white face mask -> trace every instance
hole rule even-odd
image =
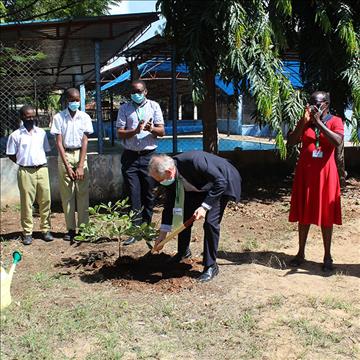
[[[167,179],[160,182],[161,185],[165,186],[169,186],[174,183],[175,179],[175,178],[171,179]]]
[[[74,101],[73,102],[69,102],[68,104],[68,108],[72,111],[74,112],[78,110],[80,107],[80,102]]]

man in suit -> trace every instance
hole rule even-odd
[[[241,178],[239,172],[227,160],[212,154],[201,151],[192,151],[177,155],[172,158],[165,155],[153,155],[149,164],[149,174],[162,185],[166,187],[166,200],[162,216],[162,223],[160,229],[160,234],[156,241],[156,245],[165,238],[168,231],[174,230],[181,221],[176,225],[173,221],[180,218],[184,221],[188,220],[191,216],[195,215],[195,220],[204,219],[204,245],[203,260],[204,270],[198,279],[201,282],[209,281],[215,277],[219,271],[216,261],[220,230],[220,223],[226,206],[229,200],[239,201],[241,193]],[[175,263],[191,256],[190,248],[191,226],[178,235],[178,251],[171,261]],[[184,200],[181,206],[181,196]]]

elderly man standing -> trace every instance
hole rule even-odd
[[[78,220],[78,225],[88,222],[89,192],[89,176],[87,164],[87,157],[88,135],[94,132],[90,116],[84,112],[79,110],[80,104],[80,92],[75,88],[71,88],[65,91],[66,101],[66,109],[55,115],[53,121],[51,129],[51,133],[56,136],[56,144],[58,151],[58,167],[60,192],[67,230],[64,240],[68,241],[72,241],[76,235],[75,200],[76,200]]]
[[[26,105],[20,108],[20,117],[24,124],[9,136],[6,153],[12,161],[19,165],[18,176],[18,186],[20,191],[21,213],[21,223],[23,230],[23,244],[28,245],[32,244],[33,216],[32,208],[35,200],[38,202],[41,222],[40,225],[44,241],[52,241],[53,237],[50,231],[50,216],[51,208],[50,187],[46,156],[45,152],[49,152],[50,148],[45,131],[35,125],[35,111],[32,106]]]
[[[229,200],[239,201],[241,193],[241,178],[239,172],[227,160],[212,154],[201,151],[193,151],[180,154],[172,158],[165,155],[153,155],[149,165],[149,173],[154,179],[167,188],[165,205],[162,215],[162,224],[160,228],[160,233],[155,245],[165,239],[167,233],[180,224],[194,215],[196,220],[205,218],[204,227],[204,256],[203,260],[204,270],[198,279],[201,282],[209,281],[215,277],[219,271],[216,261],[220,232],[220,224],[224,211]],[[178,251],[171,261],[175,263],[191,256],[189,245],[191,236],[191,225],[178,235]]]
[[[156,185],[155,180],[148,175],[148,166],[150,159],[157,147],[157,143],[156,138],[165,134],[163,117],[161,109],[158,103],[146,98],[147,92],[145,82],[141,80],[134,80],[131,85],[131,101],[122,105],[119,110],[116,124],[118,136],[121,140],[125,149],[122,156],[122,171],[126,189],[130,198],[131,208],[134,211],[141,212],[137,220],[138,224],[151,222],[154,203],[154,197],[153,190]],[[124,242],[124,245],[129,245],[135,242],[135,238],[130,238]]]

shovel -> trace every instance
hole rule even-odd
[[[195,220],[195,215],[194,215],[176,229],[167,235],[166,238],[159,243],[151,249],[151,253],[153,254],[157,252],[167,243],[174,238],[185,229],[191,225]]]

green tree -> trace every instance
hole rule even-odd
[[[360,2],[356,0],[344,1],[329,1],[320,0],[311,2],[303,1],[292,1],[293,5],[292,19],[296,27],[290,28],[292,45],[298,49],[302,66],[302,75],[305,92],[310,93],[317,89],[325,90],[330,92],[333,111],[344,118],[344,110],[351,104],[353,109],[353,117],[350,121],[353,126],[353,140],[359,142],[357,132],[360,122]]]
[[[15,0],[4,0],[0,2],[1,18],[5,21],[20,21],[44,19],[64,18],[105,15],[109,13],[110,6],[121,2],[121,0]]]
[[[151,242],[158,236],[159,232],[155,227],[155,224],[149,224],[143,223],[140,225],[136,225],[135,221],[138,217],[140,213],[129,210],[128,199],[119,200],[115,203],[101,204],[89,208],[89,223],[80,225],[79,235],[75,236],[75,240],[80,241],[98,242],[100,240],[105,240],[110,241],[114,240],[118,241],[119,255],[120,259],[122,252],[121,250],[123,237],[128,236],[134,237],[138,241],[145,240],[149,248],[153,248]]]
[[[334,104],[341,103],[343,107],[350,102],[353,102],[355,125],[359,123],[358,91],[360,80],[358,55],[359,43],[359,25],[355,21],[358,6],[356,1],[341,2],[337,1],[253,0],[244,2],[239,0],[158,0],[157,5],[166,19],[164,33],[176,46],[178,61],[185,61],[189,67],[194,88],[194,100],[203,104],[204,146],[205,151],[217,152],[217,134],[215,92],[215,75],[218,74],[227,82],[233,81],[238,93],[248,94],[254,98],[257,107],[256,118],[258,122],[270,125],[277,133],[276,141],[283,157],[286,151],[281,125],[287,122],[292,128],[302,113],[307,91],[320,87],[333,93]],[[282,74],[283,64],[281,60],[289,46],[299,51],[302,62],[302,75],[305,85],[303,93],[295,90],[288,79]],[[320,47],[314,38],[306,44],[314,29],[328,38],[320,46],[326,47],[328,41],[332,42],[332,47],[327,53],[342,59],[336,67],[328,63],[319,62],[306,52],[310,46],[315,53]],[[324,22],[324,14],[318,15],[320,5],[333,14],[329,23]],[[344,90],[343,101],[336,101],[337,90],[341,85]],[[322,80],[325,72],[329,79],[337,79],[338,87],[333,88],[333,82]],[[309,6],[314,16],[309,15]],[[310,74],[317,74],[316,78]]]

